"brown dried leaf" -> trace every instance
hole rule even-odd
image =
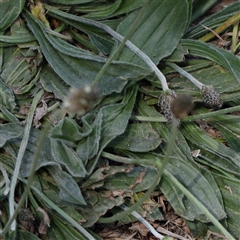
[[[41,124],[39,121],[41,118],[47,114],[47,105],[45,101],[43,100],[41,101],[43,105],[41,106],[43,107],[40,107],[36,108],[35,113],[34,119],[33,121],[33,125],[37,128],[38,128],[42,125]]]
[[[40,224],[38,230],[39,233],[42,234],[47,234],[47,230],[50,225],[50,220],[48,215],[45,210],[39,207],[38,207],[37,211],[41,212],[43,215],[43,219]]]
[[[131,227],[129,227],[130,230],[139,232],[142,236],[146,237],[148,235],[149,231],[149,230],[145,225],[140,222],[136,222],[134,223],[133,223]]]

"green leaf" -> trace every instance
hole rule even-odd
[[[170,159],[166,169],[194,195],[198,200],[202,202],[205,206],[217,219],[221,219],[226,217],[226,213],[225,213],[221,204],[216,196],[215,192],[216,188],[216,184],[209,183],[208,181],[198,169],[185,160],[181,158],[175,153]],[[177,214],[187,219],[192,221],[196,219],[202,222],[209,222],[208,218],[201,212],[201,210],[181,193],[181,191],[171,184],[164,175],[159,185],[160,190],[164,193],[170,203],[173,207]],[[141,163],[141,159],[148,160],[150,165],[150,163],[154,164],[155,161],[162,161],[164,156],[160,154],[152,153],[148,153],[142,154],[138,153],[134,154],[134,156],[131,152],[130,156],[133,158],[138,159],[139,163]]]
[[[83,225],[83,227],[90,227],[95,223],[97,222],[99,218],[103,215],[110,209],[117,205],[118,206],[122,204],[123,202],[123,198],[122,196],[118,197],[113,197],[111,196],[112,192],[111,191],[103,190],[99,192],[95,191],[88,190],[86,193],[88,205],[85,207],[80,209],[83,216],[87,221],[81,225]]]
[[[196,39],[199,38],[205,34],[209,33],[209,30],[204,27],[207,27],[211,29],[214,29],[221,25],[222,24],[231,17],[239,12],[240,6],[240,2],[238,1],[235,2],[227,6],[222,10],[210,15],[209,17],[205,18],[199,23],[194,26],[193,26],[187,30],[189,31],[185,34],[184,38],[192,38]],[[201,4],[202,0],[198,2]],[[214,1],[216,0],[211,0]]]
[[[183,135],[179,132],[173,148],[173,155],[170,159],[166,168],[197,198],[202,202],[217,219],[221,219],[225,217],[225,213],[221,204],[221,198],[215,195],[216,185],[213,181],[209,182],[198,169],[196,165],[192,163],[191,151]],[[177,213],[187,219],[192,220],[197,219],[203,222],[207,222],[209,221],[202,212],[177,189],[164,177],[160,184],[160,188],[163,192]],[[160,134],[160,135],[164,140],[164,142],[168,142],[168,140],[170,133],[167,127],[161,123],[151,123],[153,129]],[[148,116],[157,116],[159,113],[155,109],[150,107],[142,100],[139,103],[139,111],[141,115]],[[162,153],[165,149],[165,145],[161,144],[158,151],[156,150],[157,154],[149,153],[142,155],[142,158],[146,158],[154,164],[154,161],[158,161],[163,158]],[[197,134],[188,129],[188,133],[195,136]],[[141,154],[135,154],[138,158],[141,162]]]
[[[107,18],[112,15],[113,15],[116,10],[122,5],[122,0],[118,0],[112,3],[113,4],[108,4],[103,7],[97,9],[99,10],[85,15],[83,16],[90,19],[92,19],[99,20]]]
[[[105,62],[103,58],[97,56],[73,46],[56,37],[46,33],[44,24],[35,18],[30,14],[26,12],[24,15],[28,22],[29,27],[33,32],[39,43],[42,51],[45,57],[56,73],[69,85],[78,88],[87,85],[91,85],[93,80]],[[126,84],[129,79],[137,79],[149,73],[146,69],[130,64],[118,62],[113,62],[105,73],[98,85],[103,92],[103,94],[108,94],[112,92],[120,92]]]
[[[239,226],[240,212],[239,206],[240,200],[240,190],[239,185],[240,187],[240,181],[236,179],[236,180],[225,177],[221,174],[221,175],[214,174],[214,176],[221,191],[223,197],[225,209],[227,214],[228,229],[232,235],[233,234],[236,238],[237,239],[240,235],[240,230]]]
[[[112,18],[118,16],[125,16],[123,15],[131,12],[141,7],[143,3],[143,0],[134,1],[124,0],[119,0],[114,3],[110,5],[109,3],[104,3],[100,5],[99,4],[84,6],[79,6],[77,10],[80,12],[85,12],[89,14],[84,15],[84,17],[94,19],[101,19]],[[117,18],[113,19],[116,20],[116,19]]]
[[[132,1],[126,0],[122,0],[122,2],[120,6],[117,10],[113,15],[110,16],[113,17],[128,13],[141,7],[144,1],[145,0]]]
[[[162,0],[154,1],[156,0],[151,0],[148,5],[140,21],[139,22],[133,35],[129,40],[139,48],[151,58],[155,64],[158,64],[161,59],[168,56],[173,52],[181,38],[185,30],[188,25],[189,12],[190,8],[188,1],[176,1]],[[145,63],[137,56],[133,52],[126,48],[125,48],[120,55],[119,60],[145,66]],[[129,27],[136,17],[139,10],[132,13],[121,23],[117,29],[118,32],[124,36],[127,34]]]
[[[34,36],[30,34],[26,27],[24,23],[20,18],[19,20],[14,22],[11,26],[11,35],[0,35],[0,41],[2,42],[14,44],[20,44],[34,41],[35,40],[36,40]]]
[[[9,124],[4,124],[0,125],[0,147],[3,147],[6,142],[12,139],[13,139],[17,138],[21,136],[23,132],[23,126],[17,123],[7,123]]]
[[[84,126],[87,131],[85,132],[85,136],[87,136],[80,141],[78,142],[76,151],[84,163],[85,163],[90,159],[96,156],[99,150],[99,144],[101,136],[101,131],[103,118],[102,114],[98,114],[91,125],[91,132],[92,133],[88,134],[88,128],[89,126],[87,122],[89,118],[90,120],[93,116],[92,117],[91,114],[83,117],[83,122]]]
[[[89,161],[87,165],[87,169],[90,174],[93,170],[99,158],[101,153],[103,150],[108,144],[111,141],[119,135],[123,133],[124,132],[126,128],[133,108],[135,103],[138,86],[137,84],[136,84],[131,87],[130,87],[126,90],[125,95],[121,103],[107,106],[101,108],[98,113],[98,116],[102,118],[102,123],[99,150],[96,156],[90,160]]]
[[[192,60],[190,61],[185,61],[186,67],[181,67],[186,71],[190,73],[197,79],[202,83],[206,85],[212,85],[221,95],[224,101],[225,102],[240,99],[240,94],[238,93],[240,90],[240,86],[235,78],[230,71],[227,70],[218,65],[219,64],[214,65],[208,60]],[[198,99],[195,101],[202,101],[199,89],[187,79],[181,76],[177,75],[172,78],[170,84],[169,84],[171,88],[177,89],[178,92],[183,93],[187,93],[192,95]],[[169,72],[169,68],[166,68],[166,72],[164,69],[164,73],[173,73],[173,71]]]
[[[68,5],[82,4],[91,2],[94,0],[74,0],[68,1],[70,0],[48,0],[49,3],[63,4]]]
[[[42,59],[41,53],[35,50],[37,49],[31,49],[31,47],[28,49],[22,49],[19,51],[14,52],[8,61],[4,62],[3,70],[1,74],[1,77],[5,83],[6,84],[12,87],[15,93],[22,93],[22,89],[31,81],[33,80],[37,72],[37,65],[41,63]]]
[[[20,230],[18,231],[18,235],[17,239],[20,240],[39,240],[41,239],[37,237],[36,234],[34,234],[30,232],[25,230],[26,231],[22,230]]]
[[[180,62],[184,60],[185,59],[185,55],[189,54],[188,53],[188,48],[186,47],[181,46],[183,45],[178,44],[177,47],[172,53],[166,60],[167,61],[176,62]]]
[[[83,197],[80,189],[78,185],[71,176],[67,173],[61,170],[62,169],[56,166],[50,166],[49,165],[48,170],[51,174],[56,182],[60,190],[59,197],[62,200],[72,204],[81,205],[86,205],[86,203]]]
[[[214,45],[209,44],[205,43],[195,40],[186,40],[184,39],[180,41],[180,45],[188,47],[189,51],[190,54],[193,55],[209,59],[210,60],[217,63],[222,66],[229,70],[235,77],[236,79],[239,83],[240,85],[240,69],[239,67],[240,63],[240,59],[238,58],[234,55],[227,51],[214,46]]]
[[[159,135],[153,129],[150,124],[146,123],[142,123],[138,124],[129,124],[124,133],[116,138],[111,142],[109,146],[114,147],[120,149],[129,150],[135,152],[147,152],[156,149],[161,143],[161,139]]]
[[[215,119],[208,119],[207,121],[209,122],[220,131],[224,136],[231,148],[232,149],[236,152],[240,152],[240,142],[239,138],[240,134],[240,116],[226,115],[224,116],[218,116],[213,118]]]
[[[85,240],[86,238],[81,235],[78,231],[69,224],[66,224],[61,221],[63,219],[58,219],[57,217],[53,216],[54,225],[50,227],[52,227],[57,226],[55,227],[59,228],[62,233],[64,237],[63,239],[80,240]]]
[[[218,167],[231,174],[235,174],[236,176],[240,176],[240,155],[236,152],[222,144],[217,142],[202,131],[194,124],[193,123],[190,123],[186,124],[182,124],[182,126],[181,131],[186,138],[190,143],[195,145],[195,148],[192,150],[201,149],[201,155],[206,155],[207,159],[206,159],[208,162],[214,166]]]
[[[85,119],[87,117],[83,117],[83,125],[82,130],[79,126],[74,120],[69,118],[65,117],[51,130],[50,135],[51,138],[54,139],[61,141],[64,143],[66,143],[74,145],[78,142],[85,137],[89,136],[90,133],[91,135],[92,129],[92,128]]]
[[[32,166],[32,164],[34,157],[34,153],[35,153],[38,146],[38,141],[40,137],[41,132],[39,130],[35,129],[31,129],[27,146],[25,151],[20,170],[20,173],[21,177],[28,177]],[[59,164],[55,162],[54,162],[53,158],[51,154],[51,144],[50,139],[46,136],[45,141],[42,150],[38,159],[38,164],[36,170],[44,166],[52,165],[56,165],[59,166]],[[9,153],[15,159],[17,156],[22,139],[22,138],[17,137],[19,138],[10,139],[4,146],[5,151]]]
[[[70,174],[75,177],[84,177],[86,174],[87,173],[82,161],[74,150],[65,145],[65,144],[55,140],[53,140],[51,141],[52,145],[52,154],[56,162],[62,164],[60,165],[64,165]]]
[[[55,96],[57,98],[63,100],[67,97],[68,91],[70,87],[70,86],[65,83],[53,70],[49,65],[45,65],[40,74],[40,81],[42,85],[43,88],[48,92],[52,92]]]
[[[16,105],[15,101],[15,97],[11,89],[12,88],[10,88],[3,82],[1,78],[0,79],[0,106],[2,105],[8,109],[12,110],[14,109]]]
[[[218,1],[216,0],[199,0],[195,1],[193,5],[193,10],[191,11],[193,11],[191,19],[191,21],[194,21],[195,20],[202,15],[213,5]]]
[[[25,4],[25,0],[3,0],[5,1],[0,1],[0,17],[1,15],[0,24],[0,32],[3,31],[9,27],[17,18],[21,12]]]
[[[126,170],[121,172],[120,172],[106,178],[105,177],[104,184],[104,188],[105,188],[112,191],[117,190],[119,190],[132,193],[133,192],[138,192],[146,190],[150,187],[157,172],[155,168],[147,168],[139,166],[137,166],[132,168],[128,167],[125,167],[121,168]]]
[[[92,43],[86,42],[86,38],[85,41],[80,33],[79,35],[76,39],[76,34],[72,34],[72,30],[69,31],[72,36],[81,44],[85,45],[90,50],[97,47],[98,48],[100,52],[108,54],[110,53],[114,42],[104,30],[98,28],[92,25],[88,25],[83,23],[84,18],[80,18],[77,16],[64,12],[52,7],[44,5],[47,7],[48,13],[51,17],[55,18],[68,25],[71,26],[76,29],[87,34],[90,39]],[[109,22],[109,20],[105,21],[107,25],[115,29],[117,24],[118,25],[120,21],[116,19]],[[89,48],[90,43],[91,44],[91,48]]]

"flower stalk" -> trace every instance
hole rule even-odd
[[[169,63],[169,61],[166,65],[172,68],[192,82],[194,85],[198,87],[201,91],[202,98],[204,102],[208,107],[215,108],[221,108],[223,104],[223,102],[220,95],[213,87],[214,86],[205,85],[203,84],[190,74],[177,65],[173,63]]]

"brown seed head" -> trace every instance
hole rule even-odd
[[[204,85],[201,90],[202,97],[204,102],[208,107],[215,108],[221,108],[223,104],[223,102],[220,95],[212,86],[208,86]]]
[[[171,125],[173,122],[174,116],[171,110],[172,104],[176,97],[176,95],[174,91],[171,91],[171,93],[164,93],[160,96],[159,103],[161,110],[162,114],[164,115],[167,120],[167,122]]]

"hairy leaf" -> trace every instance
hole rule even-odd
[[[190,7],[188,1],[179,1],[159,0],[157,1],[151,0],[148,5],[134,32],[133,36],[129,40],[133,43],[151,58],[155,64],[158,64],[161,59],[168,56],[173,52],[182,36],[185,30],[188,25],[189,15],[188,15]],[[140,65],[145,66],[145,63],[129,49],[125,48],[120,55],[119,60],[122,61],[134,63]],[[131,25],[138,13],[138,10],[129,15],[126,19],[124,19],[117,29],[118,32],[124,36],[128,33],[129,25]]]
[[[17,18],[21,12],[25,4],[25,0],[3,0],[5,1],[0,1],[0,17],[1,15],[0,22],[0,32],[3,31],[9,27]]]
[[[218,48],[213,45],[204,43],[196,40],[186,40],[184,39],[180,41],[180,45],[188,47],[190,55],[195,55],[201,57],[206,58],[219,64],[229,70],[235,77],[239,83],[240,85],[240,69],[239,67],[240,63],[240,59],[235,56],[229,52],[226,51],[222,49]]]
[[[140,124],[129,124],[125,132],[112,141],[109,146],[111,146],[120,149],[129,150],[135,152],[147,152],[153,150],[158,147],[161,143],[161,139],[151,126],[150,124],[146,123],[142,123]]]
[[[17,138],[21,136],[23,132],[23,126],[19,125],[21,124],[13,123],[7,123],[9,124],[4,124],[0,125],[0,147],[3,147],[6,142],[12,139],[13,139]]]
[[[55,140],[52,140],[52,154],[56,162],[60,163],[60,164],[65,166],[68,171],[71,175],[71,176],[78,177],[84,177],[86,174],[87,173],[82,161],[74,150],[63,143],[60,142]]]
[[[45,33],[45,27],[43,23],[36,19],[29,13],[23,14],[26,18],[29,26],[33,32],[39,43],[45,57],[52,67],[55,72],[69,85],[78,88],[87,85],[91,85],[96,75],[102,67],[105,60],[98,56],[94,55],[87,51],[82,50],[67,43],[60,39]],[[127,83],[128,79],[137,79],[147,73],[145,69],[131,64],[118,62],[114,62],[109,67],[103,76],[101,81],[99,81],[97,85],[102,89],[103,94],[108,94],[112,92],[120,92]]]
[[[60,190],[59,197],[60,199],[69,203],[80,205],[79,204],[87,205],[83,197],[80,189],[78,185],[71,176],[67,173],[61,170],[62,169],[56,166],[50,166],[52,167],[48,167],[48,171],[50,171]]]
[[[12,88],[10,88],[3,82],[1,78],[0,79],[0,106],[2,105],[7,108],[12,110],[13,109],[14,109],[16,105],[15,101],[15,97],[11,89]]]

